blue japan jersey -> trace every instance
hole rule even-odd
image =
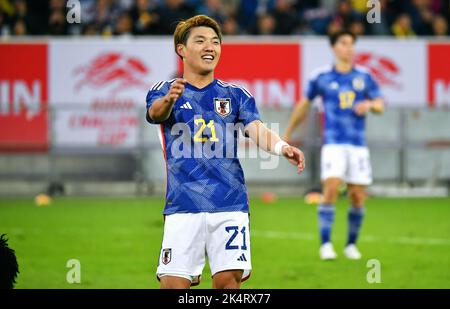
[[[253,96],[244,88],[215,79],[212,83],[200,90],[187,82],[183,94],[175,103],[169,118],[160,123],[154,121],[147,116],[147,120],[153,124],[160,124],[162,144],[167,167],[167,179],[166,202],[163,214],[184,213],[248,211],[248,201],[243,172],[237,156],[237,151],[239,131],[253,121],[260,119],[258,111]],[[147,111],[155,100],[167,94],[173,80],[156,83],[147,94]]]
[[[379,86],[366,69],[358,66],[353,67],[351,71],[347,73],[341,73],[336,71],[334,67],[331,66],[315,71],[307,86],[306,95],[309,100],[313,100],[317,96],[321,96],[323,104],[325,120],[323,134],[323,144],[348,144],[358,146],[365,146],[365,116],[358,116],[354,111],[354,107],[358,104],[367,99],[374,99],[381,96]]]

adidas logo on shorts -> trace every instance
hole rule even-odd
[[[236,260],[239,261],[247,261],[246,257],[245,257],[244,253]]]

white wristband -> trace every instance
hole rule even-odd
[[[289,146],[289,144],[282,140],[281,140],[277,142],[274,147],[273,153],[280,156],[282,155],[282,148],[285,146]]]

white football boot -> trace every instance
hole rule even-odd
[[[320,258],[323,260],[333,260],[337,258],[337,255],[335,251],[331,242],[328,242],[320,246]]]
[[[349,259],[353,260],[357,260],[361,259],[361,255],[362,256],[360,252],[357,248],[355,244],[350,244],[346,246],[344,250],[344,255]]]

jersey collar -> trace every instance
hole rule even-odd
[[[194,91],[199,91],[203,92],[208,90],[213,87],[214,87],[217,82],[217,79],[214,79],[211,83],[206,86],[202,88],[198,88],[191,84],[187,82],[186,84],[186,88],[190,89]]]
[[[355,67],[356,66],[352,65],[351,70],[345,73],[343,73],[339,71],[336,70],[336,65],[334,64],[333,63],[332,68],[333,73],[341,75],[346,75],[351,73],[354,72]]]

